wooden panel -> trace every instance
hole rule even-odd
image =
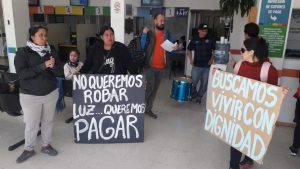
[[[282,76],[288,77],[292,77],[297,78],[299,77],[300,70],[290,69],[283,69],[282,72]]]
[[[34,6],[30,6],[29,9],[29,14],[38,14],[38,7]]]
[[[103,7],[89,6],[85,7],[84,8],[84,15],[103,15]]]
[[[96,11],[96,7],[88,6],[84,8],[84,15],[95,15]]]
[[[103,7],[103,15],[106,16],[110,16],[110,7]]]
[[[52,6],[44,6],[44,13],[47,14],[55,14],[55,8]]]
[[[248,16],[248,22],[252,22],[256,23],[257,13],[257,7],[255,6],[256,7],[252,7]]]
[[[55,9],[55,14],[58,15],[64,15],[71,14],[71,9],[73,8],[66,6],[56,6]]]
[[[74,15],[83,15],[83,11],[84,7],[80,6],[72,6],[72,10],[71,14]]]

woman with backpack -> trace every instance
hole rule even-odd
[[[251,39],[246,39],[243,43],[241,50],[242,59],[234,65],[234,70],[235,74],[252,79],[268,83],[274,85],[278,85],[278,74],[276,68],[269,62],[268,58],[268,47],[266,41],[262,38],[249,38]],[[240,162],[242,154],[241,152],[237,150],[233,147],[231,147],[230,156],[230,169],[240,169],[240,164],[243,169],[247,169],[252,167],[254,163],[252,159],[245,155],[244,161]]]

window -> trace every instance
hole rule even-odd
[[[141,0],[141,6],[163,6],[163,0]]]

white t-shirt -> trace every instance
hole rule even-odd
[[[79,71],[83,65],[83,64],[80,60],[77,67],[70,66],[69,63],[66,63],[64,66],[64,75],[66,80],[71,80],[73,79],[73,75],[77,72],[79,72]]]

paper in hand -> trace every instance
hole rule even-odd
[[[226,71],[227,67],[227,65],[225,64],[212,64],[211,66],[211,70],[215,68],[215,69],[219,69],[223,71]]]
[[[161,45],[162,48],[167,51],[170,52],[174,50],[174,48],[176,45],[171,42],[167,39],[167,40],[164,41]]]

